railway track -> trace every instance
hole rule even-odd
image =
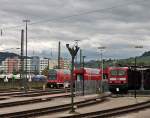
[[[35,97],[45,95],[56,94],[60,93],[64,93],[66,91],[60,90],[62,91],[46,91],[34,93],[30,93],[29,95],[29,93],[25,93],[20,95],[12,95],[12,97]]]
[[[72,107],[71,106],[70,104],[66,104],[57,106],[43,108],[39,109],[36,109],[24,111],[17,112],[4,114],[0,114],[0,118],[25,118],[34,117],[38,116],[45,115],[56,112],[60,112],[63,111],[68,110]],[[77,102],[75,102],[75,104],[78,108],[83,107],[89,105],[100,103],[105,101],[107,100],[106,98],[110,95],[108,95],[104,96],[95,98],[91,98],[83,101]]]
[[[126,97],[135,97],[135,95],[133,94],[112,94],[111,97],[113,98]],[[137,94],[136,97],[150,97],[150,93],[149,95],[147,94]]]
[[[133,112],[138,111],[142,109],[150,108],[150,101],[145,101],[147,102],[144,102],[136,104],[126,106],[115,108],[104,110],[93,112],[82,114],[75,115],[62,117],[63,118],[106,118],[120,115],[130,113],[128,112]]]
[[[67,97],[71,96],[68,94],[64,94],[66,95],[61,95],[48,97],[42,98],[36,98],[28,100],[17,101],[13,102],[1,103],[0,104],[0,108],[2,108],[16,106],[30,104],[43,102],[50,101],[52,101],[50,100],[60,97],[58,98],[63,97]]]
[[[14,93],[15,92],[9,93],[5,93],[3,94],[4,93],[0,94],[0,96],[5,96],[18,97],[34,97],[38,96],[51,94],[60,93],[64,93],[65,91],[61,89],[56,90],[58,89],[54,90],[56,89],[52,90],[50,90],[44,91],[41,90],[37,91],[39,90],[34,91],[30,91],[26,93],[22,92],[18,92]]]
[[[10,98],[5,97],[1,97],[0,100],[5,100]]]

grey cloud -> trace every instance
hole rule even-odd
[[[62,55],[66,55],[68,53],[65,47],[65,43],[71,43],[75,40],[81,40],[79,43],[80,47],[87,50],[86,53],[87,57],[91,58],[95,58],[97,56],[95,48],[100,45],[104,45],[111,48],[115,47],[116,50],[112,52],[107,50],[107,57],[114,57],[123,58],[134,55],[139,54],[138,51],[132,52],[128,46],[128,45],[137,44],[141,41],[137,40],[144,40],[142,44],[144,45],[148,44],[150,25],[149,18],[150,20],[150,14],[149,9],[150,5],[150,1],[146,0],[141,1],[139,0],[104,0],[106,1],[95,0],[91,1],[91,0],[45,0],[25,0],[27,1],[19,0],[12,0],[14,1],[6,0],[0,0],[0,27],[19,25],[23,25],[23,26],[16,29],[4,30],[4,36],[7,37],[5,42],[0,39],[2,43],[8,46],[16,46],[19,44],[20,36],[20,30],[24,27],[23,19],[27,18],[31,20],[31,23],[44,20],[46,21],[36,24],[29,24],[28,29],[28,35],[30,48],[28,53],[32,55],[31,51],[34,44],[38,46],[41,44],[40,48],[36,48],[36,52],[41,55],[49,55],[46,48],[57,48],[58,41],[62,41]],[[93,13],[69,18],[65,19],[61,19],[61,17],[82,13],[93,10],[100,9],[109,8],[118,4],[123,4],[125,5],[112,9],[108,9],[101,12],[97,12]],[[49,22],[46,22],[47,19],[54,19]],[[117,48],[120,51],[116,52]],[[126,4],[130,2],[133,3]],[[86,49],[88,46],[88,50]],[[139,52],[142,53],[142,51]]]

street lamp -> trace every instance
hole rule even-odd
[[[136,99],[136,83],[137,85],[136,81],[136,77],[134,73],[134,84],[135,82],[134,86],[135,84],[134,89],[134,96]],[[144,81],[143,75],[143,71],[142,69],[142,73],[141,84],[141,90],[144,90],[143,80]],[[143,46],[141,45],[137,45],[135,46],[134,47],[134,48],[139,49],[143,48]],[[135,55],[135,66],[134,64],[135,68],[134,68],[136,71],[137,63],[137,57]]]
[[[101,68],[102,72],[101,79],[102,77],[101,86],[101,92],[103,92],[103,83],[102,85],[103,81],[103,55],[102,51],[107,48],[104,46],[102,46],[97,48],[100,50],[101,63]]]
[[[74,91],[73,93],[74,89],[73,87],[74,81],[73,77],[74,67],[74,62],[75,56],[76,56],[79,49],[80,48],[76,45],[72,47],[69,46],[69,44],[66,44],[66,46],[69,51],[72,58],[72,62],[71,71],[71,109],[70,113],[74,113],[75,112],[74,103]]]
[[[84,95],[84,89],[85,91],[84,86],[84,63],[85,65],[84,60],[86,57],[87,56],[83,56],[83,97]]]

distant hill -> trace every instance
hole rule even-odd
[[[5,60],[5,59],[10,57],[11,58],[16,57],[20,57],[20,56],[14,53],[8,52],[0,52],[0,63]]]
[[[134,66],[135,64],[135,57],[129,57],[131,58],[123,59],[119,59],[115,60],[111,59],[107,60],[104,60],[104,67],[111,66]],[[150,51],[146,51],[148,52],[144,52],[141,56],[136,56],[136,65],[141,66],[145,65],[146,66],[150,66]],[[101,67],[101,61],[97,61],[91,60],[93,61],[86,62],[85,66],[88,67],[90,67],[97,68],[99,64]]]
[[[150,51],[146,51],[148,52],[144,52],[141,56],[142,57],[150,56]]]

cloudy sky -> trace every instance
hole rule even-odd
[[[150,0],[0,0],[0,29],[2,29],[2,35],[0,38],[0,50],[5,50],[9,48],[13,48],[20,47],[20,41],[21,29],[25,29],[25,23],[22,22],[23,19],[30,19],[30,23],[28,25],[28,55],[38,55],[42,56],[49,57],[53,56],[53,58],[57,56],[58,41],[61,41],[62,56],[69,58],[70,56],[69,52],[65,47],[66,43],[73,44],[75,40],[80,40],[78,43],[87,59],[98,59],[99,55],[97,47],[105,46],[106,48],[103,54],[105,58],[126,58],[136,56],[142,54],[142,52],[150,50]],[[144,49],[137,49],[133,48],[137,45],[142,45]],[[14,52],[19,53],[19,51],[11,50]]]

